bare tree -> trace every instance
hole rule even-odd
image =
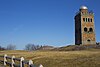
[[[4,47],[0,46],[0,50],[6,50]]]
[[[31,44],[27,44],[26,46],[25,44],[25,50],[31,50]]]
[[[25,50],[30,50],[30,51],[39,49],[41,47],[38,45],[32,44],[28,44],[25,46]]]
[[[7,45],[7,48],[5,49],[10,50],[15,50],[17,48],[15,47],[17,46],[11,44]]]

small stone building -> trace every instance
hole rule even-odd
[[[43,46],[39,49],[42,50],[50,50],[55,48],[52,46]]]

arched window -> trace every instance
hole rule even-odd
[[[87,17],[86,19],[86,23],[88,21]]]
[[[85,18],[83,18],[84,23],[85,22]]]
[[[92,23],[92,18],[91,21]]]
[[[93,32],[93,29],[91,28],[89,28],[89,32]]]
[[[87,28],[85,26],[84,31],[87,32]]]
[[[89,39],[86,41],[90,42],[92,40]]]
[[[88,22],[90,22],[90,18],[88,18]]]

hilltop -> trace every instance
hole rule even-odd
[[[85,50],[96,49],[100,49],[100,45],[69,45],[67,46],[61,47],[52,49],[52,50],[61,51],[76,51],[79,50],[77,51],[81,50]]]

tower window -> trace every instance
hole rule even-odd
[[[92,18],[91,21],[92,23]]]
[[[85,18],[83,18],[84,23],[85,22]]]
[[[88,18],[88,22],[90,22],[90,18]]]
[[[88,19],[86,17],[86,23]]]
[[[89,32],[93,32],[93,29],[91,28],[89,28]]]
[[[87,32],[87,28],[85,26],[84,31]]]
[[[86,40],[89,42],[90,42],[90,39]]]
[[[83,12],[82,13],[83,15]]]

